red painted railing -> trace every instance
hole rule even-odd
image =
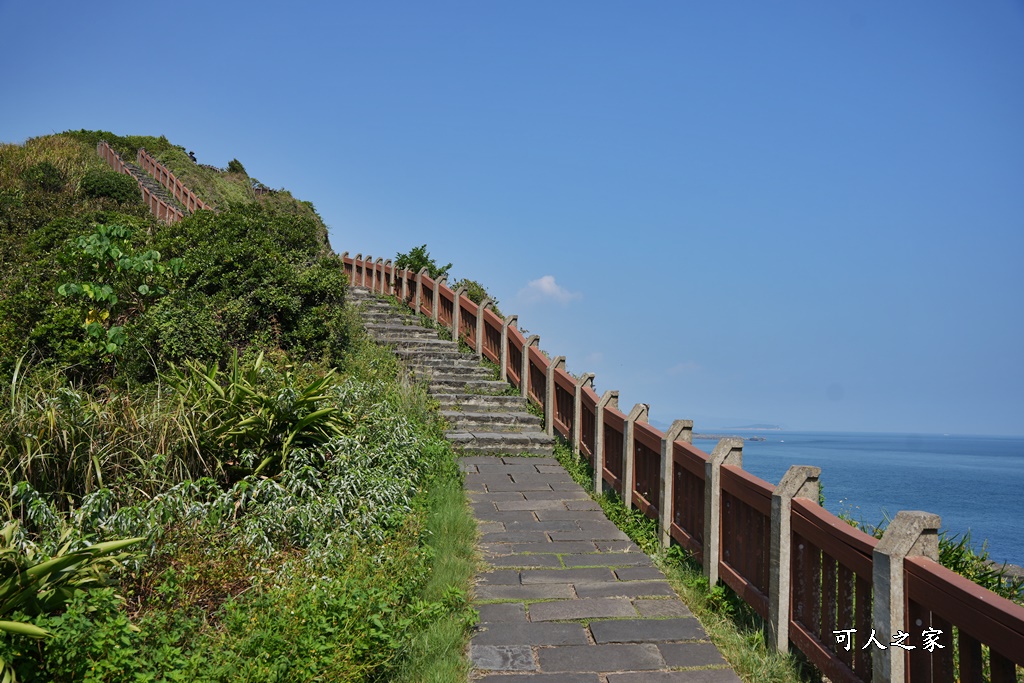
[[[483,326],[483,354],[502,365],[509,382],[521,391],[550,415],[552,428],[594,466],[598,442],[603,444],[601,481],[646,515],[660,521],[667,537],[687,550],[769,621],[775,603],[789,634],[777,647],[785,652],[791,642],[832,681],[866,682],[873,680],[874,670],[893,634],[874,634],[873,605],[880,602],[875,583],[877,540],[848,525],[805,496],[790,497],[789,533],[784,544],[772,535],[782,490],[744,471],[741,466],[717,459],[682,439],[667,443],[665,434],[642,421],[633,423],[631,449],[625,449],[628,417],[617,409],[617,399],[604,407],[598,422],[599,405],[606,402],[586,382],[578,382],[561,367],[552,370],[551,360],[512,326],[508,326],[506,348],[501,348],[503,320],[462,296],[456,302],[453,290],[427,277],[348,255],[341,256],[350,282],[414,302],[419,277],[420,311],[430,316],[432,296],[439,296],[438,321],[451,326],[458,306],[460,337],[475,350],[478,324]],[[902,630],[919,640],[906,655],[904,672],[888,674],[906,682],[983,681],[983,671],[996,683],[1015,681],[1024,662],[1024,609],[924,558],[908,555],[904,561],[905,612]],[[925,648],[918,637],[925,628],[941,630],[940,647]],[[779,586],[784,566],[790,590],[773,596],[772,584]],[[712,536],[719,555],[709,564],[703,554]],[[632,491],[622,491],[626,466],[632,466]],[[773,542],[791,550],[786,558],[773,557]],[[706,518],[712,501],[718,501],[718,519]],[[709,473],[717,471],[718,487],[709,484]],[[549,376],[554,380],[554,392],[546,391]],[[550,394],[554,402],[549,412],[545,404]],[[670,454],[670,463],[662,463],[662,452]],[[573,434],[576,421],[580,423],[578,440]],[[959,664],[953,658],[955,636]]]

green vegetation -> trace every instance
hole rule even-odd
[[[141,196],[139,188],[136,181],[126,174],[108,171],[89,170],[81,180],[80,189],[85,196],[96,198],[107,197],[119,202],[126,203],[140,200]]]
[[[407,269],[415,273],[426,267],[431,278],[435,280],[447,276],[453,264],[448,262],[444,267],[440,267],[427,251],[427,244],[412,248],[408,253],[397,253],[394,262],[396,269]],[[498,307],[498,301],[488,293],[484,286],[475,280],[467,279],[458,279],[448,286],[454,291],[461,287],[466,287],[466,296],[476,304],[480,304],[486,299],[491,299],[495,313],[500,317],[504,317]]]
[[[462,653],[472,613],[465,600],[474,567],[472,526],[452,452],[423,390],[403,383],[395,357],[368,341],[345,304],[346,279],[314,208],[282,192],[260,200],[228,202],[220,212],[202,212],[169,226],[157,223],[134,198],[83,189],[86,177],[104,178],[105,167],[95,154],[96,140],[106,139],[127,158],[140,143],[152,153],[174,155],[182,150],[162,138],[123,138],[104,132],[78,131],[0,147],[0,439],[5,521],[0,543],[0,680],[39,681],[453,680],[466,674]]]
[[[997,564],[991,560],[987,548],[987,544],[983,542],[980,546],[973,542],[970,531],[958,535],[947,528],[939,531],[939,563],[946,568],[1011,601],[1024,606],[1024,577],[1010,574],[1006,566]],[[843,512],[838,515],[841,520],[880,540],[891,520],[887,515],[880,524],[873,525],[854,518],[849,512]]]
[[[438,266],[435,260],[431,257],[424,244],[418,247],[414,247],[408,253],[397,253],[394,262],[396,269],[406,269],[412,271],[414,274],[419,272],[422,268],[427,267],[430,278],[436,280],[442,277],[446,277],[453,264],[449,263],[442,267]]]

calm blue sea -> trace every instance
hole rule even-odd
[[[1024,566],[1024,437],[955,436],[767,431],[743,432],[743,436],[765,436],[767,441],[746,441],[742,455],[745,470],[775,485],[791,464],[820,466],[826,508],[833,513],[848,512],[855,518],[874,525],[902,510],[923,510],[941,515],[943,528],[955,533],[969,532],[978,546],[985,540],[992,560]],[[716,442],[697,439],[694,444],[709,453]]]

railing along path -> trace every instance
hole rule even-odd
[[[692,420],[676,420],[665,434],[647,423],[648,405],[638,404],[626,414],[618,408],[618,392],[595,393],[592,373],[576,378],[565,370],[565,357],[549,358],[539,349],[537,335],[524,336],[517,327],[517,315],[499,319],[488,300],[477,304],[426,273],[397,269],[389,259],[341,255],[350,282],[399,299],[457,334],[478,355],[498,364],[502,378],[543,409],[548,433],[557,433],[595,470],[595,490],[613,488],[625,503],[659,522],[661,544],[676,543],[700,561],[712,586],[722,580],[765,619],[772,645],[782,653],[795,646],[832,682],[900,681],[950,683],[954,681],[1011,683],[1024,672],[1024,609],[938,565],[938,516],[920,512],[899,512],[880,541],[856,529],[817,505],[819,468],[793,465],[776,487],[742,470],[742,440],[723,438],[710,455],[692,446]]]

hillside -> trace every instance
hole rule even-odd
[[[0,678],[15,671],[21,681],[250,680],[404,680],[433,665],[423,659],[440,627],[453,642],[446,666],[460,668],[473,535],[452,453],[421,390],[400,382],[396,359],[369,342],[346,303],[346,279],[315,208],[283,191],[265,192],[234,159],[230,171],[199,166],[166,138],[76,131],[0,146],[0,375],[0,453],[7,517],[0,540],[0,581],[39,571],[37,582],[10,584],[0,592]],[[129,159],[143,146],[214,207],[167,226],[155,220],[141,203],[136,182],[111,171],[95,153],[101,138]],[[444,540],[430,531],[440,509],[465,525]],[[134,539],[117,547],[101,544],[116,539]]]

